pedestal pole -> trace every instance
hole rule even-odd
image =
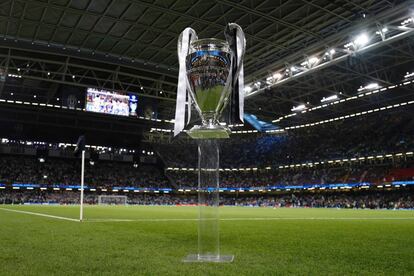
[[[198,253],[189,255],[182,261],[187,262],[232,262],[234,257],[231,255],[220,255],[219,223],[219,148],[217,139],[200,139],[198,147],[198,206],[199,210],[198,233]]]

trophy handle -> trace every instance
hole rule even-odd
[[[244,80],[243,59],[245,54],[246,42],[244,33],[242,29],[238,24],[234,23],[229,23],[226,27],[224,33],[227,41],[231,52],[231,60],[232,62],[229,76],[230,84],[227,88],[229,91],[226,93],[222,93],[224,98],[221,105],[219,109],[219,114],[218,116],[219,118],[227,105],[230,97],[228,96],[232,91],[239,94],[237,98],[239,99],[238,106],[238,113],[243,113],[243,109],[244,93],[243,88],[244,84]],[[238,84],[238,87],[235,85]]]
[[[234,78],[238,78],[243,64],[242,63],[245,54],[246,42],[244,33],[242,29],[238,24],[234,23],[229,23],[226,28],[225,33],[226,38],[230,46],[231,51],[232,49],[232,54],[236,56],[235,64],[236,72],[232,75]],[[232,70],[233,68],[235,66],[232,66]]]
[[[196,102],[195,95],[195,91],[192,90],[187,74],[186,67],[186,58],[188,55],[190,51],[190,46],[192,42],[198,39],[198,37],[194,29],[190,28],[186,28],[180,35],[179,37],[177,46],[179,62],[180,66],[180,70],[182,70],[182,67],[185,68],[185,78],[186,88],[189,92],[188,94],[187,92],[188,108],[188,114],[187,119],[188,117],[187,125],[190,121],[191,117],[191,107],[193,104],[195,108],[203,120],[201,110],[197,104],[195,104]],[[188,45],[185,50],[182,45],[186,43],[182,40],[184,35],[186,30],[188,30],[189,39],[188,40]],[[181,75],[178,77],[181,78]],[[181,79],[178,81],[182,81]],[[181,65],[184,64],[183,66]]]
[[[191,28],[186,28],[180,35],[178,40],[177,47],[178,56],[179,62],[179,76],[177,88],[176,112],[175,114],[174,137],[184,129],[186,123],[185,122],[186,100],[188,98],[188,90],[190,87],[188,83],[188,79],[186,71],[186,58],[189,52],[191,41],[198,39],[195,31]],[[188,109],[187,107],[188,114],[187,125],[191,115],[191,100],[189,100]]]

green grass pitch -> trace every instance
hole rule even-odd
[[[10,209],[76,219],[78,214],[78,206],[14,206],[0,205],[0,271],[0,275],[83,275],[87,274],[104,275],[283,275],[414,275],[414,211],[314,209],[288,209],[221,207],[221,247],[223,254],[235,254],[235,262],[226,264],[186,263],[180,262],[187,254],[196,252],[197,240],[197,207],[111,206],[87,206],[85,210],[86,222],[79,222],[4,210]]]

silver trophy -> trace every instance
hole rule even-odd
[[[181,34],[178,43],[178,53],[180,64],[180,71],[177,98],[176,118],[174,134],[177,135],[185,126],[185,109],[187,109],[187,124],[191,116],[191,105],[195,108],[201,119],[201,125],[197,125],[187,132],[193,138],[197,139],[220,138],[229,138],[230,130],[224,125],[243,122],[243,58],[245,50],[245,38],[241,27],[234,23],[229,23],[226,28],[225,33],[227,41],[214,38],[199,39],[193,29],[187,28]],[[220,124],[221,118],[224,124]]]
[[[191,138],[198,139],[198,207],[199,211],[198,232],[198,249],[197,254],[190,254],[182,261],[187,262],[232,262],[235,256],[227,254],[222,255],[220,251],[219,228],[219,156],[218,138],[229,138],[230,131],[228,125],[243,122],[243,104],[244,100],[243,81],[243,58],[245,50],[245,40],[243,31],[237,24],[229,23],[225,30],[226,41],[213,38],[205,39],[199,39],[193,29],[187,28],[181,33],[178,44],[178,52],[180,67],[177,94],[176,112],[174,134],[180,133],[190,121],[191,115],[191,107],[193,106],[201,118],[201,125],[196,125],[187,132]]]

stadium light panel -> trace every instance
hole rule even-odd
[[[338,96],[337,95],[333,95],[328,97],[324,97],[321,99],[321,103],[322,102],[332,101],[338,99]]]
[[[353,40],[353,44],[357,47],[361,47],[364,46],[369,43],[369,38],[367,34],[365,33],[363,33],[359,35]]]
[[[411,17],[407,19],[406,19],[400,23],[404,28],[405,26],[410,24],[414,22],[412,21],[414,21],[412,17]]]
[[[405,77],[404,75],[404,79],[408,79],[414,77],[414,72],[406,72]]]
[[[300,111],[306,109],[306,105],[302,104],[297,106],[296,106],[291,109],[291,111]]]
[[[246,93],[250,93],[252,90],[253,89],[249,86],[245,86],[244,91]]]
[[[367,89],[374,89],[379,87],[378,83],[371,83],[366,86],[364,87]]]
[[[356,91],[360,92],[366,90],[372,90],[377,89],[381,87],[378,83],[369,83],[368,85],[364,86],[360,86],[360,88]],[[360,94],[359,98],[361,96]]]
[[[320,60],[320,59],[314,56],[312,58],[311,56],[308,60],[308,65],[311,66],[315,66]]]
[[[277,81],[281,79],[282,78],[282,74],[278,73],[274,73],[272,77],[273,77],[273,79]]]

